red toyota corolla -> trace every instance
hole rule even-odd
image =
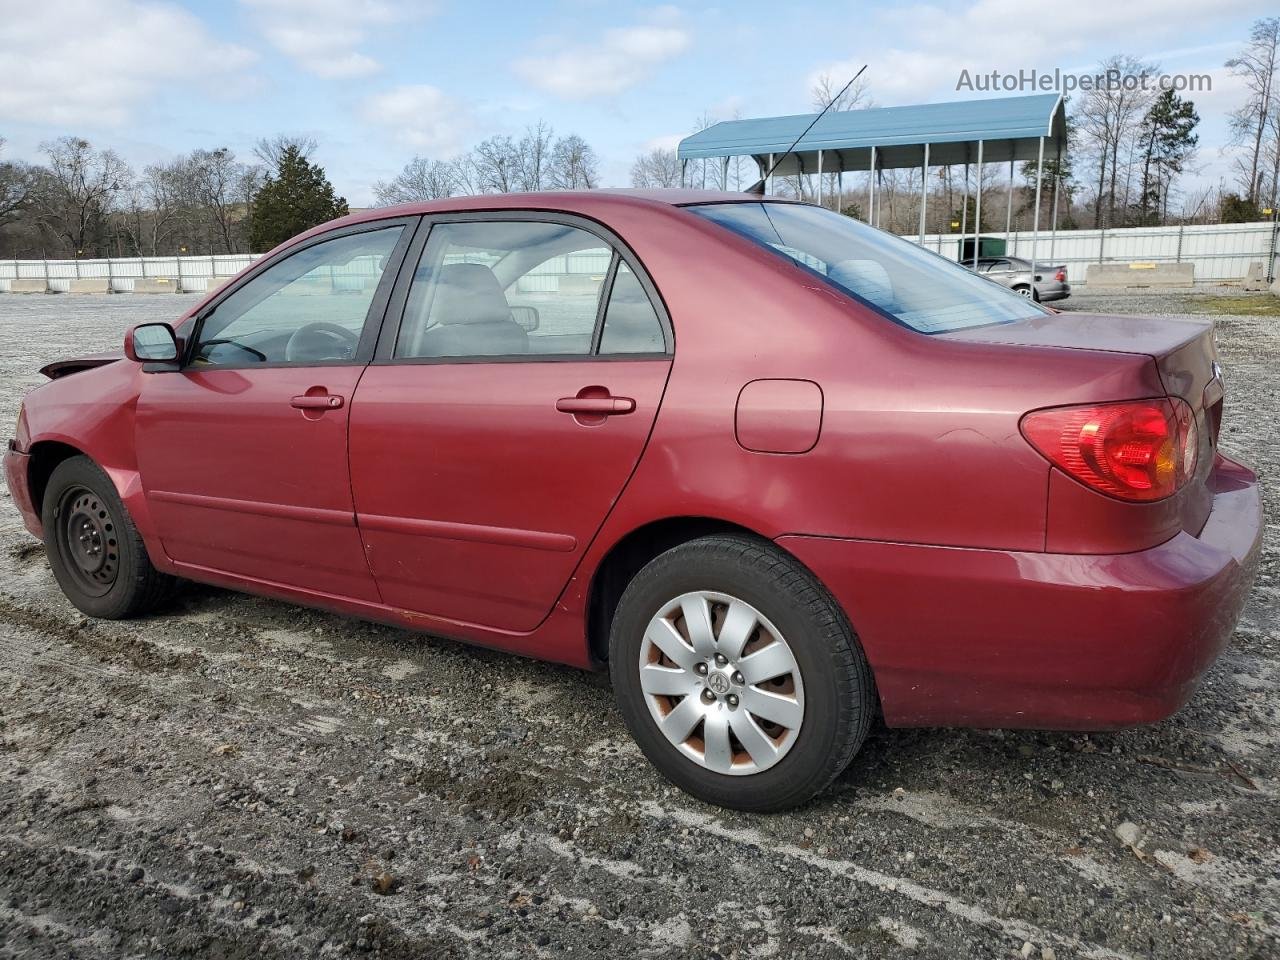
[[[224,585],[583,667],[608,665],[623,716],[645,754],[674,783],[707,801],[755,811],[792,807],[824,788],[852,760],[878,711],[889,726],[955,725],[1101,729],[1157,720],[1179,708],[1230,636],[1254,574],[1262,521],[1256,475],[1216,450],[1224,394],[1210,325],[1147,318],[1059,315],[913,245],[821,208],[738,195],[670,191],[489,196],[370,211],[320,227],[273,251],[171,326],[147,323],[127,334],[124,353],[50,365],[51,381],[28,395],[4,464],[9,488],[71,602],[91,616],[124,618],[153,607],[176,577]]]

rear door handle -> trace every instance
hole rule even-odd
[[[337,409],[343,407],[344,401],[343,396],[323,394],[325,395],[302,395],[293,397],[291,401],[291,407],[305,410],[310,409]]]
[[[607,397],[568,397],[557,400],[556,407],[558,412],[574,414],[587,414],[599,416],[624,415],[634,412],[636,405],[633,398],[605,396]]]

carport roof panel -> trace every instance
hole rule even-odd
[[[825,114],[795,149],[808,154],[821,150],[864,150],[873,147],[916,146],[984,141],[1037,141],[1041,136],[1048,138],[1047,149],[1065,135],[1058,93],[1029,96],[837,111]],[[785,152],[817,114],[723,121],[682,140],[677,151],[681,160],[738,156],[764,157]]]

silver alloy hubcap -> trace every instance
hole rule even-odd
[[[746,776],[766,770],[780,761],[795,743],[804,717],[804,689],[797,661],[782,634],[757,610],[745,601],[720,593],[700,591],[673,598],[650,620],[641,646],[639,660],[640,681],[651,716],[665,737],[689,759],[716,773]]]

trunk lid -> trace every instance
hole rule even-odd
[[[1198,534],[1210,510],[1212,496],[1207,483],[1214,461],[1222,415],[1224,386],[1217,358],[1213,321],[1188,320],[1143,316],[1119,316],[1073,313],[1053,313],[1016,322],[954,331],[939,336],[974,341],[1134,354],[1151,357],[1167,395],[1184,400],[1192,409],[1198,431],[1197,463],[1194,475],[1163,507],[1176,513],[1179,527],[1193,534]]]
[[[958,330],[938,335],[950,338],[996,343],[1116,352],[1150,356],[1156,364],[1167,394],[1182,398],[1198,412],[1206,406],[1206,396],[1221,399],[1212,322],[1136,316],[1114,316],[1074,313],[1054,313],[1010,323]]]

